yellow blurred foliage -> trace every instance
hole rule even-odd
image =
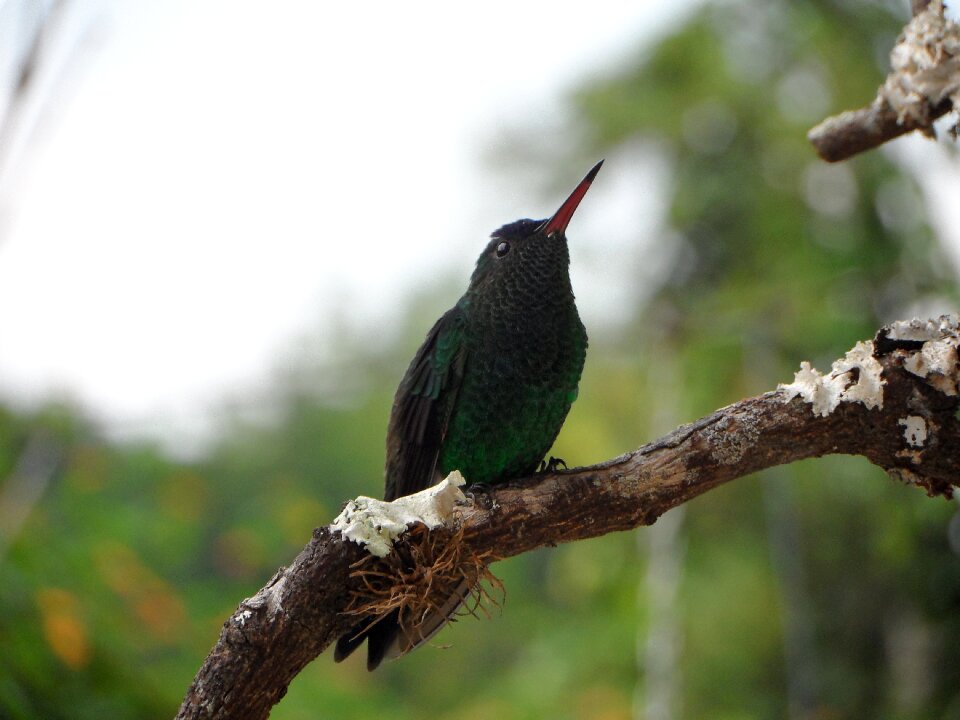
[[[576,717],[585,720],[629,720],[632,716],[631,702],[623,693],[616,688],[608,685],[593,685],[585,688],[576,699]]]
[[[131,548],[118,543],[103,543],[94,552],[94,563],[108,587],[125,600],[128,607],[154,639],[175,645],[185,631],[186,611],[183,601],[170,585],[146,565]]]
[[[327,516],[327,511],[324,505],[313,498],[305,497],[294,497],[286,501],[275,510],[275,517],[279,527],[282,531],[284,540],[294,546],[301,546],[310,540],[314,528],[328,523],[334,518]]]
[[[135,612],[155,637],[159,639],[177,634],[186,619],[186,613],[183,603],[178,596],[170,592],[155,592],[139,598],[135,603]]]
[[[457,708],[455,712],[449,715],[448,717],[460,720],[488,720],[489,718],[508,717],[512,715],[510,706],[506,701],[490,697],[481,697],[478,701],[466,706]]]
[[[79,600],[71,592],[58,588],[44,588],[37,592],[37,604],[40,611],[44,637],[54,654],[66,665],[74,670],[80,670],[90,662],[92,651],[86,626],[81,617],[82,609]]]
[[[157,486],[157,504],[165,513],[176,519],[193,523],[197,523],[203,515],[207,507],[210,493],[206,479],[198,473],[190,469],[184,468],[173,473]]]

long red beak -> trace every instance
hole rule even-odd
[[[603,164],[603,159],[593,167],[558,210],[544,225],[542,230],[547,237],[559,232],[564,232],[574,213]]]

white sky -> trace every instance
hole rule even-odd
[[[221,398],[263,384],[280,356],[305,332],[322,333],[336,314],[340,323],[388,323],[407,291],[440,273],[459,272],[465,282],[489,231],[521,216],[548,216],[590,166],[568,168],[561,177],[512,178],[490,171],[488,156],[505,129],[534,127],[543,146],[564,142],[559,123],[563,93],[594,73],[615,65],[678,14],[677,4],[595,0],[587,5],[493,0],[481,6],[451,3],[349,3],[87,0],[64,20],[63,45],[46,77],[53,99],[15,140],[10,161],[0,174],[0,398],[28,404],[59,393],[82,401],[120,434],[159,433],[175,444],[202,430]],[[657,223],[657,185],[664,181],[657,164],[630,162],[609,159],[571,227],[574,281],[587,322],[616,300],[586,274],[619,271],[616,253],[639,243]],[[0,41],[17,36],[16,14],[0,0]]]
[[[508,220],[549,215],[591,165],[511,172],[491,170],[490,157],[507,131],[533,127],[539,148],[564,148],[563,94],[604,69],[614,68],[697,2],[654,3],[595,0],[588,5],[493,0],[480,6],[449,3],[380,3],[238,2],[207,0],[76,0],[63,22],[48,70],[39,76],[46,104],[29,110],[0,167],[0,401],[33,404],[55,395],[79,399],[117,435],[159,434],[174,448],[196,447],[226,397],[236,405],[259,403],[274,368],[312,336],[309,346],[319,353],[334,325],[387,334],[411,290],[452,274],[466,280],[489,232]],[[570,227],[573,281],[584,319],[592,333],[637,286],[637,266],[624,261],[647,248],[641,271],[656,273],[656,240],[669,174],[647,147],[610,157]],[[893,148],[923,181],[932,204],[932,220],[944,232],[960,227],[957,161],[911,138]],[[0,0],[0,85],[8,78],[24,38],[20,2]]]

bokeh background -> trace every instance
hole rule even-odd
[[[538,2],[331,7],[305,3],[6,1],[0,11],[0,718],[170,718],[225,619],[353,496],[381,492],[384,430],[393,390],[429,326],[459,296],[488,233],[507,220],[548,216],[598,157],[607,162],[570,228],[573,283],[592,340],[580,395],[552,454],[581,465],[609,458],[729,402],[770,389],[808,359],[821,369],[885,321],[957,309],[959,163],[952,142],[908,139],[835,167],[819,163],[803,136],[812,123],[871,99],[908,10],[905,2],[858,0],[552,4]],[[508,593],[491,620],[467,618],[445,630],[432,646],[368,675],[359,656],[339,666],[323,655],[296,679],[272,717],[641,718],[960,718],[960,521],[956,506],[895,483],[860,458],[803,462],[732,483],[667,514],[653,527],[533,553],[494,566]]]

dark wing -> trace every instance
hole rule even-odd
[[[438,482],[437,461],[462,381],[466,358],[464,339],[464,316],[460,307],[454,307],[439,319],[430,331],[407,370],[397,390],[388,427],[385,499],[390,500],[425,489]],[[401,632],[398,611],[362,621],[337,641],[334,659],[338,662],[347,657],[367,639],[368,645],[368,669],[374,670],[384,658],[402,655],[425,641],[443,625],[461,603],[472,585],[466,584],[444,603],[439,616],[425,620],[426,629],[410,638]]]
[[[457,305],[441,317],[430,331],[407,370],[397,390],[388,427],[385,496],[388,501],[426,489],[442,479],[437,476],[437,461],[463,378],[466,356],[464,338],[465,318],[461,309]]]

